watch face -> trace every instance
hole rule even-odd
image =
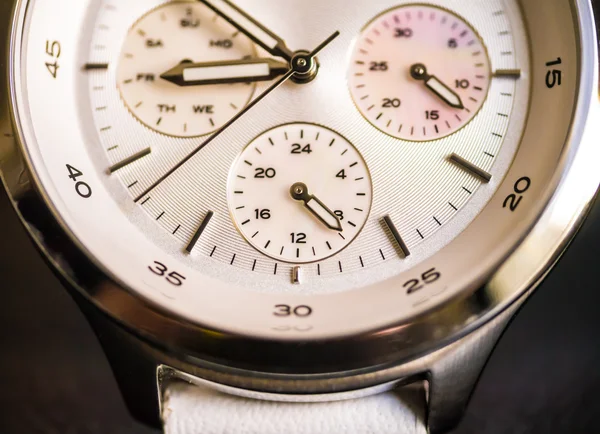
[[[174,317],[212,329],[277,339],[312,339],[355,334],[406,322],[476,290],[518,245],[546,205],[562,169],[561,156],[568,150],[581,73],[576,1],[440,0],[415,3],[402,0],[291,0],[185,1],[33,0],[20,2],[12,55],[14,108],[23,148],[41,192],[57,218],[89,258],[129,292]]]

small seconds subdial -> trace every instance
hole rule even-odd
[[[320,261],[341,251],[353,241],[363,228],[370,213],[372,198],[372,186],[370,174],[365,162],[356,148],[343,137],[332,130],[312,124],[299,123],[280,126],[261,135],[246,148],[232,169],[229,184],[229,206],[235,223],[244,238],[257,250],[273,259],[299,264]]]
[[[117,84],[124,102],[134,116],[146,126],[162,134],[179,137],[192,137],[206,135],[216,130],[246,106],[254,93],[255,83],[216,84],[210,83],[190,86],[185,83],[175,83],[165,76],[176,68],[200,62],[195,72],[206,78],[223,73],[217,68],[224,62],[237,61],[255,56],[255,47],[251,40],[242,34],[200,2],[173,1],[152,10],[135,23],[129,31],[122,49],[117,72]]]
[[[426,5],[408,5],[391,10],[378,17],[366,27],[355,48],[351,62],[349,82],[354,101],[364,117],[376,127],[388,134],[401,139],[413,141],[427,141],[443,138],[456,132],[469,123],[477,114],[485,102],[491,82],[490,62],[484,43],[478,34],[464,19],[449,11],[438,7]]]

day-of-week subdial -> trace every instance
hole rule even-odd
[[[326,128],[311,124],[291,124],[278,127],[265,133],[253,141],[244,151],[232,169],[229,185],[229,204],[234,221],[243,237],[257,250],[274,259],[291,263],[307,263],[319,261],[338,253],[351,243],[361,231],[369,216],[372,199],[372,186],[370,174],[365,162],[357,149],[342,136]]]
[[[486,47],[477,32],[464,20],[451,12],[434,6],[422,5],[408,5],[391,10],[375,19],[364,31],[355,48],[351,62],[349,82],[355,103],[365,118],[376,127],[388,134],[401,139],[419,141],[439,139],[454,133],[470,122],[480,110],[486,100],[490,85],[490,63]]]
[[[163,134],[180,137],[190,137],[206,135],[220,127],[246,106],[254,93],[255,85],[251,80],[243,82],[244,75],[249,70],[251,75],[265,66],[251,63],[255,55],[254,44],[225,20],[217,17],[208,7],[199,2],[176,1],[167,3],[143,16],[129,31],[122,49],[117,72],[117,82],[123,101],[135,117],[146,126]]]

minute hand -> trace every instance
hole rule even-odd
[[[253,18],[249,15],[227,0],[199,0],[225,19],[272,55],[279,57],[291,62],[294,54],[287,46],[283,40]]]
[[[218,130],[202,143],[200,144],[178,163],[151,185],[141,194],[135,198],[135,202],[138,203],[151,192],[176,172],[207,146],[220,136],[225,131],[262,101],[269,95],[292,77],[298,71],[293,63],[288,72],[261,94],[253,100],[242,110]],[[336,38],[341,34],[337,30],[328,38],[316,48],[306,57],[310,62],[314,62],[315,57]]]
[[[180,86],[190,86],[257,82],[262,81],[269,81],[288,72],[289,68],[287,64],[270,59],[245,59],[230,61],[197,63],[187,62],[182,62],[178,65],[170,70],[162,74],[161,78]]]

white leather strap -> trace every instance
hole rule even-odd
[[[163,417],[165,434],[340,434],[344,433],[361,434],[426,434],[425,421],[425,392],[416,388],[397,389],[376,395],[334,402],[276,402],[235,396],[207,387],[175,382],[167,389],[163,403]]]

